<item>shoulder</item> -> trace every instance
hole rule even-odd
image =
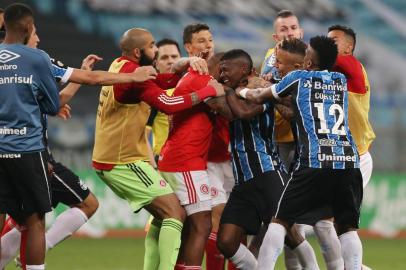
[[[274,52],[274,48],[272,47],[268,49],[265,55],[265,58],[269,58]]]

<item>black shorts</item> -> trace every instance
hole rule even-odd
[[[0,154],[0,213],[7,213],[20,224],[25,222],[25,218],[35,213],[44,214],[51,211],[51,202],[50,179],[48,175],[46,162],[43,151],[34,153],[16,154]]]
[[[293,223],[313,225],[318,221],[322,219],[334,217],[337,224],[351,226],[357,229],[359,224],[360,210],[363,195],[362,176],[359,169],[323,169],[306,168],[297,170],[293,173],[292,178],[287,184],[281,198],[280,205],[275,217]]]
[[[53,171],[51,180],[52,202],[52,206],[55,207],[60,203],[70,206],[78,204],[84,201],[88,196],[90,192],[89,188],[85,184],[79,177],[70,170],[64,166],[60,163],[52,163],[53,167]]]
[[[241,184],[235,185],[227,202],[221,218],[220,224],[234,224],[244,229],[246,234],[253,235],[258,233],[262,223],[268,224],[275,213],[278,202],[288,177],[284,172],[278,171],[271,171],[263,174]]]

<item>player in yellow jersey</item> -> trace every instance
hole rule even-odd
[[[280,157],[282,161],[289,170],[294,159],[295,146],[294,139],[289,121],[285,120],[278,111],[275,114],[275,139],[278,149]],[[283,10],[278,13],[273,23],[274,32],[271,36],[276,43],[280,42],[284,39],[291,39],[293,38],[302,39],[303,35],[303,30],[300,26],[297,16],[291,10]],[[268,49],[261,68],[261,74],[265,79],[274,81],[275,82],[280,79],[275,67],[276,58],[275,53],[275,48],[272,47]]]
[[[364,67],[353,54],[356,43],[356,35],[352,28],[340,25],[333,25],[328,30],[328,36],[333,39],[337,45],[339,54],[335,64],[334,70],[343,73],[347,79],[349,103],[348,111],[349,125],[351,133],[355,141],[360,157],[360,168],[363,180],[363,187],[365,188],[371,177],[373,166],[373,161],[369,152],[369,148],[375,138],[375,134],[369,121],[368,115],[370,107],[370,84]],[[345,234],[339,237],[341,242],[345,241]],[[367,266],[363,266],[364,270],[370,269]],[[347,250],[342,249],[344,253]]]
[[[151,112],[147,124],[147,138],[152,131],[152,154],[154,158],[152,165],[156,167],[156,162],[159,155],[162,147],[168,137],[169,127],[168,115],[165,114],[159,111],[155,108],[151,108]],[[158,50],[154,65],[159,73],[169,73],[171,69],[173,64],[181,57],[181,54],[178,43],[174,40],[165,38],[157,42],[156,47],[157,45]],[[166,91],[169,96],[171,96],[174,90],[173,88]]]

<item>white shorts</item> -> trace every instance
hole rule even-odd
[[[364,153],[366,154],[360,155],[360,168],[363,180],[363,188],[365,188],[370,180],[372,174],[373,166],[373,161],[371,156],[369,152]]]
[[[226,203],[230,194],[235,183],[234,177],[233,175],[231,161],[220,162],[222,163],[207,162],[207,170],[211,184],[211,189],[212,207],[217,205]]]
[[[160,172],[164,178],[170,185],[179,199],[181,205],[185,207],[187,215],[191,215],[198,212],[207,211],[211,211],[211,196],[210,192],[211,188],[208,173],[207,171],[199,171],[177,172],[164,172]]]

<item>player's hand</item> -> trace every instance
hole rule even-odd
[[[104,59],[94,54],[90,54],[85,58],[83,59],[81,67],[82,70],[92,70],[94,66],[94,64],[98,61],[100,61]]]
[[[206,60],[205,60],[202,58],[194,56],[193,56],[189,58],[189,65],[193,70],[198,72],[201,75],[208,74],[208,68]]]
[[[222,96],[226,95],[225,94],[224,88],[222,84],[221,84],[216,80],[214,79],[209,81],[208,85],[214,87],[216,91],[216,95],[217,97]]]
[[[157,74],[157,72],[153,66],[141,66],[143,67],[139,67],[132,73],[134,82],[143,82],[147,80],[154,79],[156,78]]]
[[[47,166],[48,174],[50,175],[54,173],[53,165],[49,162],[47,162]]]
[[[262,78],[258,77],[251,77],[249,78],[248,79],[248,85],[247,83],[246,88],[254,89],[257,88],[262,88],[269,87],[271,85],[270,82]]]
[[[263,79],[269,82],[272,80],[273,76],[272,72],[269,72],[269,73],[262,75],[261,74],[262,79]]]
[[[71,107],[67,104],[66,104],[61,107],[60,108],[58,113],[57,116],[66,121],[67,120],[71,118]]]

